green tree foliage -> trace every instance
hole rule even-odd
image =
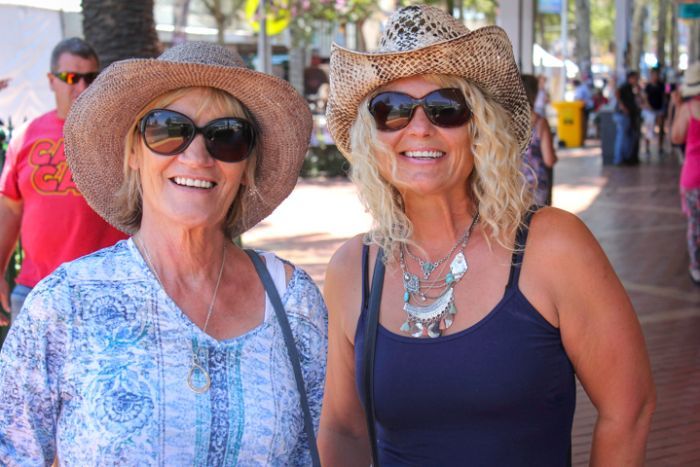
[[[341,26],[350,23],[360,23],[374,12],[377,8],[376,1],[372,0],[269,0],[268,13],[274,15],[283,10],[288,10],[291,15],[290,27],[292,36],[295,42],[308,43],[316,30],[320,27],[330,28],[337,24]]]

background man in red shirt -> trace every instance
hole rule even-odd
[[[63,124],[72,104],[95,78],[99,70],[99,60],[93,48],[82,39],[70,38],[58,43],[52,52],[48,81],[57,101],[55,109],[29,122],[15,132],[9,144],[5,162],[0,179],[0,268],[4,273],[19,236],[25,255],[21,270],[11,295],[7,283],[0,278],[0,305],[15,318],[31,288],[61,264],[113,244],[126,236],[107,224],[89,207],[73,182],[72,175],[64,156]],[[0,314],[0,325],[8,325],[8,320]]]

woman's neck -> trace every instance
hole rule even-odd
[[[231,241],[226,238],[222,229],[212,227],[197,229],[173,228],[164,228],[160,226],[154,226],[146,222],[142,222],[141,228],[134,236],[134,240],[137,246],[145,255],[150,257],[151,267],[155,268],[160,279],[167,283],[184,281],[200,278],[204,280],[215,275],[217,268],[221,261],[223,249],[233,246]]]
[[[406,213],[413,225],[413,234],[411,239],[431,258],[442,255],[456,242],[462,237],[471,224],[477,210],[474,203],[467,194],[458,198],[444,196],[420,197],[406,201]]]

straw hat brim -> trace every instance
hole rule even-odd
[[[132,127],[136,116],[148,102],[172,90],[189,87],[212,87],[228,92],[243,104],[254,116],[259,129],[256,183],[259,196],[247,196],[244,215],[235,226],[233,236],[239,235],[255,225],[272,212],[293,191],[309,144],[312,127],[311,113],[304,99],[285,80],[246,68],[192,63],[182,63],[151,59],[132,59],[113,63],[84,91],[72,106],[64,127],[65,147],[66,156],[76,184],[90,206],[111,225],[130,234],[135,233],[119,222],[116,194],[123,181],[123,165],[125,137]]]
[[[511,117],[509,125],[519,144],[521,151],[525,150],[530,138],[530,109],[521,80],[520,73],[514,59],[512,46],[505,31],[498,26],[487,26],[464,34],[458,37],[411,50],[399,52],[358,52],[333,44],[330,63],[331,81],[330,96],[326,111],[329,130],[336,144],[345,157],[351,160],[350,129],[357,116],[359,105],[372,91],[397,79],[424,74],[454,75],[467,79],[505,108]]]

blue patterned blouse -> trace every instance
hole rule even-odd
[[[60,267],[33,290],[7,338],[0,357],[0,465],[50,465],[57,456],[63,466],[114,465],[137,465],[141,466],[310,465],[310,458],[296,384],[280,328],[268,300],[263,323],[244,335],[218,342],[195,326],[170,299],[151,273],[131,239]],[[306,273],[297,268],[285,288],[284,263],[269,253],[263,255],[284,303],[297,344],[312,413],[318,427],[325,371],[327,343],[327,311],[318,289]],[[187,383],[192,342],[201,348],[212,380],[210,391],[199,395],[190,390]]]

